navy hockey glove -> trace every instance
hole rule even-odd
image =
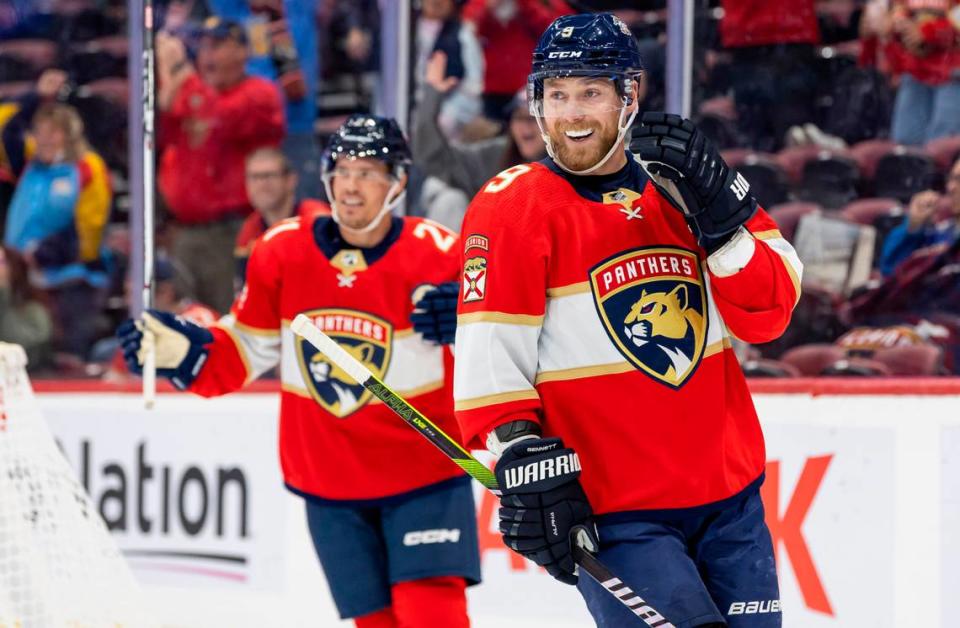
[[[559,438],[535,438],[523,440],[507,448],[494,469],[501,493],[499,514],[500,531],[507,546],[544,568],[556,579],[568,584],[576,584],[578,578],[572,551],[572,542],[595,552],[598,546],[596,530],[592,520],[592,510],[579,480],[580,464],[574,451],[565,447]]]
[[[698,242],[710,253],[722,246],[735,232],[753,216],[758,207],[745,178],[727,165],[713,143],[691,122],[677,115],[648,111],[641,116],[641,125],[634,134],[631,149],[637,154],[657,186],[674,205],[683,212]]]
[[[131,373],[142,374],[143,364],[147,349],[144,345],[144,330],[152,332],[156,351],[156,374],[166,377],[180,390],[186,390],[196,377],[206,360],[208,353],[207,345],[213,341],[213,336],[209,330],[171,313],[152,309],[146,311],[141,320],[128,319],[119,326],[116,333],[121,342],[124,358]]]
[[[414,304],[415,310],[410,318],[415,331],[422,334],[424,339],[440,344],[450,344],[454,342],[457,323],[457,309],[459,289],[459,282],[446,282],[428,291]]]

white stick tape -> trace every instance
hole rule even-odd
[[[290,325],[292,332],[303,338],[327,356],[339,367],[354,379],[357,383],[362,385],[373,376],[373,373],[323,332],[306,316],[302,314],[298,314]]]

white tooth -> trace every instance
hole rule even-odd
[[[591,135],[593,131],[590,128],[585,130],[573,131],[566,131],[566,136],[579,139]]]

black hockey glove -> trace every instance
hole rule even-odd
[[[196,377],[206,360],[208,353],[206,346],[214,340],[210,331],[183,318],[168,312],[150,309],[146,311],[141,320],[126,319],[117,329],[116,335],[120,339],[124,357],[130,371],[135,374],[142,374],[143,365],[146,352],[143,341],[145,330],[152,332],[155,342],[157,374],[166,377],[180,390],[186,390]]]
[[[568,584],[576,584],[578,578],[572,552],[572,543],[576,543],[593,552],[598,548],[596,529],[592,519],[592,511],[579,480],[580,464],[574,451],[565,447],[559,438],[535,438],[521,441],[507,448],[494,469],[501,492],[501,503],[499,511],[500,531],[507,546],[544,568],[556,579]]]
[[[410,318],[415,331],[422,334],[424,339],[440,344],[450,344],[454,342],[457,324],[457,309],[459,289],[459,282],[448,282],[440,285],[428,291],[414,304],[415,310]]]
[[[722,246],[734,233],[754,215],[758,206],[744,177],[728,167],[715,146],[693,123],[677,115],[648,111],[641,116],[641,125],[633,135],[631,146],[653,178],[654,183],[685,216],[690,227],[700,244],[710,253]]]

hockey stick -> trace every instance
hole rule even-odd
[[[305,315],[299,313],[291,323],[291,330],[324,354],[340,368],[397,414],[407,423],[438,448],[462,469],[486,488],[497,494],[499,490],[496,478],[492,471],[477,460],[465,449],[406,401],[389,388],[367,368],[325,334]],[[672,624],[636,594],[600,561],[595,556],[574,543],[573,548],[574,559],[581,569],[589,575],[647,625],[654,628],[675,628]]]

